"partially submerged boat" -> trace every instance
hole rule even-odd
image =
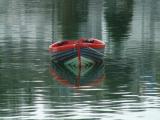
[[[105,43],[103,41],[93,38],[88,39],[82,38],[78,40],[67,40],[53,43],[49,46],[49,50],[52,55],[52,59],[54,62],[58,62],[67,64],[69,65],[74,64],[76,66],[81,66],[89,64],[101,63],[103,61],[104,53]]]

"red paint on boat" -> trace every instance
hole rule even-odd
[[[86,39],[82,38],[78,40],[67,40],[59,42],[56,42],[50,45],[49,47],[49,51],[52,52],[56,52],[65,51],[76,48],[80,49],[81,48],[92,48],[94,49],[103,48],[105,47],[105,43],[102,41],[94,38]]]
[[[81,65],[81,55],[80,50],[81,46],[80,45],[80,41],[77,41],[76,47],[77,51],[78,60],[79,66],[78,66],[80,69]]]

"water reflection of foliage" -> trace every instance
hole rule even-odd
[[[109,30],[109,34],[110,36],[114,41],[118,41],[122,40],[128,36],[129,26],[130,23],[132,19],[133,5],[133,0],[126,0],[120,1],[114,0],[110,1],[112,0],[106,0],[106,4],[105,5],[107,8],[105,13],[106,17],[106,22],[108,23],[107,25]]]
[[[108,89],[111,93],[120,92],[121,90],[124,91],[129,91],[127,92],[131,91],[132,87],[130,86],[133,81],[132,76],[134,71],[133,68],[133,60],[127,59],[122,59],[122,58],[118,60],[116,59],[106,59],[105,69],[105,73],[107,76],[107,81],[105,81],[105,84]],[[121,97],[120,93],[119,95],[114,95],[110,97],[112,97],[115,98],[113,97],[117,98]]]
[[[119,1],[115,0],[109,1],[111,0],[106,0],[105,3],[106,10],[105,11],[105,16],[107,24],[108,29],[109,39],[111,39],[111,42],[113,42],[108,45],[110,47],[112,43],[112,54],[111,52],[109,58],[107,57],[106,59],[105,72],[107,76],[108,81],[105,81],[105,84],[110,92],[112,93],[116,92],[120,92],[123,88],[124,91],[132,91],[129,89],[133,88],[129,84],[133,81],[132,78],[134,64],[132,59],[127,58],[123,58],[123,56],[125,56],[123,52],[124,47],[123,44],[125,43],[122,41],[128,39],[129,33],[130,22],[132,21],[133,9],[133,0],[127,0]],[[123,97],[119,94],[120,95],[113,95],[115,94],[109,96],[112,98],[120,98]]]
[[[78,38],[73,38],[78,36],[79,27],[80,27],[82,23],[87,21],[88,7],[88,0],[81,0],[77,1],[73,0],[63,0],[63,3],[62,1],[58,1],[56,2],[58,9],[57,9],[59,14],[58,19],[59,24],[62,26],[62,34],[65,40],[66,39],[76,39]]]

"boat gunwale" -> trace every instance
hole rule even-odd
[[[82,39],[84,40],[79,39],[81,40],[69,40],[58,42],[56,42],[50,45],[49,47],[49,51],[52,52],[59,52],[68,50],[72,49],[76,49],[80,47],[81,48],[92,48],[96,49],[101,48],[105,48],[105,43],[103,41],[96,39],[92,39],[89,41]]]

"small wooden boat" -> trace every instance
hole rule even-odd
[[[103,61],[104,52],[105,44],[103,41],[93,38],[88,39],[82,38],[78,40],[67,40],[59,42],[52,43],[49,47],[49,50],[52,55],[52,60],[55,62],[59,62],[69,64],[74,64],[79,66],[84,65],[90,63],[98,63]]]

